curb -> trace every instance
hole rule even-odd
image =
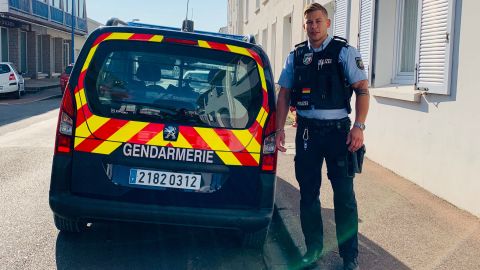
[[[54,84],[56,85],[39,86],[26,86],[25,89],[26,92],[38,92],[42,90],[50,89],[60,87],[60,84]]]

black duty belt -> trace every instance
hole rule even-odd
[[[351,121],[350,121],[349,117],[342,118],[340,119],[324,120],[307,118],[299,116],[298,115],[297,121],[300,125],[314,128],[335,127],[335,126],[339,127],[346,126],[350,126]]]

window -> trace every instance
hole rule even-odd
[[[9,56],[8,51],[9,47],[8,42],[9,42],[8,37],[8,29],[2,27],[1,30],[1,61],[5,62],[9,61]]]
[[[362,57],[366,73],[370,83],[371,83],[371,73],[372,45],[372,41],[374,29],[374,0],[360,0],[360,13],[359,34],[358,45],[357,47]]]
[[[0,74],[5,74],[11,72],[11,71],[10,67],[6,64],[0,64]]]
[[[182,46],[159,43],[146,44],[137,42],[109,41],[100,44],[93,60],[94,62],[87,72],[85,86],[88,100],[92,106],[92,112],[104,116],[132,120],[152,122],[171,121],[179,124],[226,128],[245,128],[254,122],[261,106],[262,98],[261,83],[256,62],[251,58],[238,54],[192,47],[187,50]]]
[[[415,53],[417,33],[418,2],[419,0],[398,0],[397,13],[396,40],[395,48],[396,56],[394,67],[395,73],[394,83],[403,84],[414,84],[415,57]]]
[[[20,34],[20,68],[21,72],[27,73],[27,32],[21,31]]]
[[[266,28],[262,30],[262,45],[265,52],[267,52],[268,48],[268,28]]]
[[[260,0],[256,0],[255,10],[257,13],[260,9]]]
[[[43,53],[42,44],[42,37],[41,35],[37,35],[36,38],[37,60],[37,64],[36,62],[37,68],[37,72],[41,73],[43,70],[43,65],[42,56],[43,58],[42,51]]]
[[[271,44],[270,48],[271,48],[270,56],[272,68],[272,71],[275,75],[275,66],[276,58],[275,60],[276,54],[276,22],[272,24],[271,31]]]

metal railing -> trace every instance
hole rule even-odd
[[[50,5],[42,1],[36,0],[9,0],[9,9],[12,10],[17,11],[38,17],[47,21],[55,23],[60,24],[67,27],[71,27],[72,19],[71,14]],[[86,19],[75,17],[76,21],[75,28],[82,31],[87,32],[87,23]]]

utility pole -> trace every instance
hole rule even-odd
[[[71,1],[72,7],[72,12],[71,16],[72,20],[71,27],[71,63],[74,63],[75,61],[74,39],[75,33],[75,14],[74,16],[75,10],[75,1],[73,0]]]

